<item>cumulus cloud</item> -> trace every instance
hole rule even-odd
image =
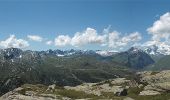
[[[59,35],[59,36],[55,38],[55,44],[56,46],[60,46],[71,45],[77,47],[89,44],[99,44],[104,45],[105,41],[106,43],[106,37],[108,36],[104,35],[99,35],[96,30],[91,28],[87,28],[85,31],[81,32],[74,33],[76,34],[72,37],[67,36],[69,35]]]
[[[37,35],[29,35],[27,36],[30,40],[40,42],[44,39],[43,38]]]
[[[88,44],[103,44],[106,40],[106,35],[99,35],[96,30],[91,28],[87,28],[84,32],[77,32],[71,40],[71,44],[74,46],[80,46]]]
[[[152,35],[152,38],[148,41],[146,41],[145,44],[144,42],[142,46],[145,47],[157,46],[158,47],[158,51],[161,50],[159,51],[163,51],[163,53],[165,53],[170,54],[168,53],[170,50],[170,12],[168,12],[166,13],[161,16],[160,16],[159,20],[155,21],[152,26],[147,29],[148,33]]]
[[[147,29],[147,31],[150,32],[148,33],[152,35],[152,40],[159,41],[162,39],[165,39],[166,41],[169,40],[170,36],[170,12],[165,13],[164,15],[160,16],[160,19],[154,22],[153,26]]]
[[[75,33],[76,34],[72,37],[67,36],[69,35],[60,35],[57,37],[56,37],[55,41],[55,45],[58,46],[73,45],[71,46],[78,47],[83,46],[89,44],[97,44],[101,46],[107,46],[111,48],[122,48],[127,46],[131,44],[135,44],[136,42],[140,41],[142,37],[141,36],[139,32],[129,33],[131,34],[127,35],[124,36],[120,33],[116,31],[110,32],[109,33],[110,25],[108,28],[104,29],[103,33],[101,34],[99,34],[96,30],[92,28],[88,28],[84,31],[83,32],[79,32]]]
[[[142,38],[139,32],[135,32],[133,33],[132,33],[129,35],[122,38],[122,42],[126,43],[131,42],[133,42],[141,40]]]
[[[120,45],[118,42],[120,37],[119,38],[120,33],[116,31],[109,33],[108,40],[108,46],[111,47],[115,47],[113,46],[117,47],[118,43]]]
[[[53,43],[53,41],[49,40],[51,41],[46,41],[47,46],[48,45],[52,45]]]
[[[14,36],[16,35],[10,35],[10,37],[5,40],[0,42],[0,46],[4,48],[12,48],[10,47],[17,48],[25,48],[29,46],[29,43],[25,40],[21,39],[18,39]]]
[[[70,44],[71,40],[71,38],[67,35],[60,35],[56,38],[55,39],[55,45],[58,46],[64,46]]]
[[[131,45],[134,44],[142,39],[142,38],[139,32],[130,33],[129,35],[125,36],[121,36],[121,33],[120,33],[116,31],[109,33],[109,37],[108,44],[109,47],[116,48],[121,47],[122,48],[127,46],[131,44]]]

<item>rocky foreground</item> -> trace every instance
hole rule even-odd
[[[73,100],[81,100],[79,99],[88,100],[100,99],[107,100],[105,99],[112,100],[170,100],[170,70],[164,70],[166,71],[155,72],[151,71],[137,72],[136,75],[139,79],[132,79],[120,78],[112,79],[96,83],[85,83],[74,87],[70,86],[59,87],[54,84],[49,86],[47,86],[39,84],[34,85],[30,84],[25,84],[11,91],[0,97],[0,100]]]

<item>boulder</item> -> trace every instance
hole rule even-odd
[[[116,93],[115,91],[115,95],[118,96],[126,96],[127,94],[127,89],[120,88]]]

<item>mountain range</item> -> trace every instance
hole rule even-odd
[[[85,82],[97,82],[112,78],[124,77],[128,79],[131,78],[135,78],[134,72],[138,70],[146,70],[154,69],[163,70],[164,68],[169,69],[167,65],[170,58],[167,54],[161,54],[153,53],[151,54],[147,51],[132,46],[129,50],[121,52],[108,51],[96,50],[76,50],[72,49],[63,51],[64,50],[53,50],[41,51],[23,50],[16,48],[0,49],[0,71],[1,69],[0,78],[0,94],[3,94],[21,85],[26,83],[35,84],[46,84],[44,85],[56,84],[60,86],[64,86],[66,85],[73,86],[81,84]],[[167,66],[161,66],[163,62]]]

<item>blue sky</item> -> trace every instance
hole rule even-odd
[[[67,43],[63,45],[55,45],[55,40],[58,36],[63,35],[69,37],[67,42],[71,42],[70,38],[72,39],[77,31],[80,34],[86,33],[87,28],[93,29],[97,31],[97,35],[104,36],[103,29],[111,26],[108,32],[117,32],[120,34],[119,38],[127,37],[132,33],[137,32],[141,35],[142,39],[138,39],[138,41],[130,41],[133,42],[144,43],[144,42],[152,40],[153,34],[148,34],[147,28],[152,27],[154,22],[160,19],[160,17],[170,11],[170,1],[166,0],[149,0],[151,1],[143,0],[79,0],[81,1],[75,0],[64,0],[66,1],[58,0],[0,0],[0,34],[1,48],[5,47],[3,43],[11,36],[9,35],[15,35],[15,39],[21,39],[28,42],[29,46],[26,46],[26,49],[40,50],[53,49],[69,49],[73,48],[82,49],[102,49],[117,50],[121,48],[125,49],[133,44],[131,43],[124,47],[118,46],[113,46],[109,47],[107,43],[100,42],[88,40],[89,41],[80,46],[74,45]],[[36,41],[33,39],[28,38],[28,35],[37,36],[41,37],[43,39],[40,41]],[[52,41],[51,45],[44,44],[48,41]],[[9,43],[5,44],[8,45]]]

